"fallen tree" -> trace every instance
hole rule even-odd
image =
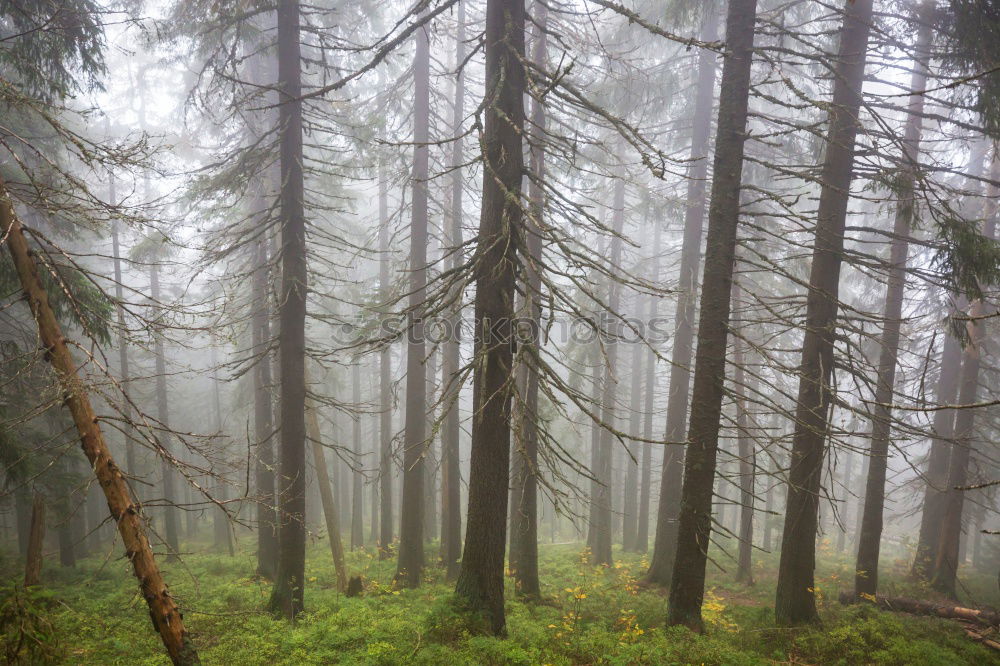
[[[843,604],[862,602],[874,603],[878,607],[894,611],[923,615],[930,615],[945,618],[962,620],[988,626],[1000,626],[1000,612],[988,609],[976,609],[963,607],[947,603],[917,600],[900,597],[889,597],[878,595],[873,600],[869,595],[859,599],[852,591],[844,590],[839,595],[839,601]]]

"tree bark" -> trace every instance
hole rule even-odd
[[[597,465],[593,472],[596,480],[592,502],[594,509],[594,543],[590,562],[599,565],[612,565],[612,489],[619,487],[613,483],[613,449],[615,436],[612,431],[617,412],[616,405],[619,345],[616,339],[616,328],[613,324],[620,310],[621,284],[609,277],[607,302],[608,306],[604,324],[611,329],[604,345],[604,362],[600,417],[601,425],[597,455]],[[617,267],[621,264],[622,248],[622,233],[624,224],[625,184],[622,178],[615,179],[612,224],[613,235],[610,243],[609,262],[612,267]]]
[[[780,624],[791,625],[818,621],[814,587],[815,541],[821,472],[828,427],[827,418],[833,391],[831,386],[840,276],[844,239],[844,230],[854,165],[855,140],[860,125],[859,114],[872,12],[872,0],[853,0],[845,3],[839,53],[834,69],[834,85],[825,158],[820,177],[821,189],[809,286],[788,490],[776,599],[776,619]]]
[[[529,598],[539,598],[541,594],[538,570],[538,501],[537,497],[538,451],[538,418],[539,378],[536,365],[540,342],[542,283],[542,250],[541,227],[544,211],[545,155],[543,145],[546,122],[545,109],[541,99],[534,98],[530,119],[530,135],[534,138],[530,143],[529,164],[528,215],[524,222],[524,239],[527,252],[524,263],[524,312],[530,323],[530,336],[528,344],[522,344],[518,383],[519,393],[523,402],[518,411],[519,421],[515,434],[514,480],[512,494],[510,550],[509,560],[518,593]],[[533,4],[533,21],[536,27],[533,37],[532,60],[536,67],[544,70],[547,58],[547,42],[548,8],[542,1]]]
[[[178,511],[174,469],[171,461],[169,401],[166,380],[165,354],[162,336],[156,335],[154,341],[155,373],[155,390],[157,410],[157,417],[161,430],[156,439],[163,450],[160,454],[163,491],[166,505],[163,509],[166,544],[169,550],[167,561],[177,560],[179,556],[179,546],[177,513]],[[159,280],[158,259],[154,257],[150,265],[150,288],[153,305],[153,320],[159,319],[161,298]]]
[[[351,474],[352,480],[352,489],[351,544],[352,549],[362,548],[364,544],[363,518],[364,514],[364,499],[363,476],[358,469],[353,469]],[[353,460],[351,466],[355,468],[361,468],[361,415],[356,413],[352,415]],[[361,404],[361,386],[360,365],[356,358],[351,368],[352,380],[352,402],[357,410]]]
[[[417,29],[414,67],[415,94],[414,103],[414,146],[412,180],[412,214],[410,232],[409,312],[410,316],[409,341],[407,346],[406,407],[404,431],[403,478],[399,554],[395,579],[401,585],[414,588],[420,585],[424,561],[425,483],[425,455],[427,447],[426,350],[421,310],[426,298],[426,284],[428,227],[429,115],[429,84],[430,76],[429,27],[425,25]]]
[[[711,117],[715,84],[716,56],[704,48],[699,54],[696,92],[686,198],[684,229],[678,285],[678,299],[675,311],[668,394],[665,440],[653,554],[644,580],[647,584],[665,587],[670,584],[677,544],[677,517],[679,513],[683,472],[683,450],[680,445],[684,442],[688,408],[698,274],[705,209]],[[704,17],[701,33],[703,41],[716,41],[718,34],[718,15],[709,7]]]
[[[278,67],[281,188],[279,198],[281,225],[281,296],[279,300],[280,430],[279,474],[277,481],[278,511],[278,570],[269,605],[272,611],[291,619],[303,611],[306,525],[305,502],[305,330],[307,283],[304,194],[300,45],[300,9],[298,0],[278,0]]]
[[[651,349],[642,349],[646,362],[644,385],[644,412],[643,435],[644,441],[642,445],[641,473],[635,551],[644,554],[648,549],[649,520],[652,474],[652,448],[650,441],[653,436],[654,399],[656,390],[656,356]],[[662,225],[654,221],[654,235],[651,272],[649,278],[652,284],[658,284]],[[658,313],[659,296],[655,294],[648,294],[647,324],[657,319]]]
[[[949,409],[941,409],[934,413],[933,432],[925,477],[926,481],[922,514],[917,546],[911,573],[915,578],[929,582],[933,572],[938,553],[939,540],[947,496],[946,490],[952,438],[954,434],[955,412]],[[951,334],[946,333],[939,363],[940,372],[936,390],[936,405],[950,405],[956,403],[962,357],[962,351],[958,340]],[[970,186],[976,189],[984,170],[987,142],[982,139],[973,147],[969,165]]]
[[[128,558],[131,562],[153,622],[173,663],[183,666],[200,663],[184,627],[182,617],[162,578],[147,537],[139,506],[134,502],[123,475],[113,459],[103,437],[98,418],[91,405],[84,385],[77,373],[77,368],[39,277],[33,253],[29,248],[2,179],[0,181],[0,222],[19,280],[39,329],[39,336],[48,353],[47,357],[63,386],[64,400],[71,413],[85,454],[104,492],[111,515],[115,519]]]
[[[36,491],[33,498],[24,580],[24,586],[29,587],[40,584],[41,578],[41,572],[43,561],[43,551],[45,531],[46,511],[45,503],[41,493]]]
[[[379,355],[379,437],[380,445],[379,474],[380,530],[378,543],[379,559],[389,558],[394,537],[393,493],[392,372],[392,354],[391,347],[387,342]],[[380,222],[378,231],[379,253],[379,288],[380,300],[383,304],[388,302],[390,296],[389,273],[389,230],[387,192],[388,186],[385,165],[380,161],[379,168],[379,188],[378,201]]]
[[[960,545],[962,537],[962,519],[966,491],[959,489],[967,484],[968,466],[973,448],[973,432],[976,408],[964,407],[955,413],[954,440],[950,455],[942,521],[938,541],[938,550],[931,582],[932,588],[952,598],[956,598],[957,571],[960,563]],[[982,318],[983,310],[982,299],[976,299],[970,306],[969,315],[974,320],[967,322],[969,340],[964,349],[958,400],[960,405],[971,405],[977,401],[982,350],[985,330]],[[988,188],[983,237],[994,239],[997,208],[997,188],[992,185]],[[995,182],[1000,176],[1000,161],[994,156],[991,178]]]
[[[306,420],[316,474],[331,553],[337,577],[338,590],[345,592],[347,588],[348,582],[338,511],[331,486],[331,482],[323,448],[322,437],[318,422],[316,405],[310,401],[307,407]]]
[[[690,423],[677,535],[677,548],[671,580],[668,623],[702,631],[701,610],[704,592],[706,558],[710,540],[713,491],[724,385],[727,343],[737,232],[739,221],[741,184],[757,1],[753,0],[730,0],[726,30],[727,52],[721,82],[715,155],[704,272],[702,284]]]
[[[274,458],[272,439],[274,435],[273,408],[271,395],[272,377],[271,371],[269,298],[267,291],[268,257],[266,244],[262,238],[256,242],[256,264],[252,275],[253,311],[251,322],[254,353],[253,384],[254,416],[254,436],[256,444],[255,479],[257,499],[256,507],[257,527],[257,574],[274,579],[277,569],[277,535],[276,528]]]
[[[924,0],[919,11],[915,62],[911,77],[907,119],[902,142],[902,173],[899,182],[899,192],[891,242],[878,370],[876,381],[869,455],[870,461],[855,572],[855,591],[857,595],[875,595],[878,587],[878,572],[885,499],[885,487],[892,427],[892,415],[890,405],[893,401],[896,369],[901,331],[909,236],[915,213],[915,193],[925,94],[934,5],[933,0]]]
[[[523,0],[488,0],[486,8],[485,47],[485,75],[482,207],[473,275],[476,283],[472,437],[467,524],[465,546],[455,593],[471,611],[485,614],[490,630],[499,636],[505,633],[503,580],[507,502],[509,479],[511,385],[514,344],[511,326],[514,309],[517,250],[523,243],[521,200],[523,150],[525,73],[523,69],[525,13]]]
[[[748,381],[745,369],[746,357],[746,344],[742,337],[741,317],[738,313],[734,320],[734,328],[737,332],[734,342],[734,392],[737,414],[736,420],[740,495],[738,518],[738,547],[736,581],[753,586],[752,560],[756,457],[753,440],[749,432],[750,421],[747,407],[746,390]],[[733,283],[733,307],[738,307],[742,298],[739,283]]]
[[[461,527],[460,430],[459,407],[462,383],[458,374],[461,363],[461,318],[463,293],[457,292],[451,317],[451,334],[444,346],[442,354],[442,390],[446,391],[441,437],[442,443],[442,514],[441,551],[448,581],[457,578],[461,553]],[[455,64],[457,70],[454,94],[454,112],[452,124],[451,192],[448,269],[456,273],[464,263],[463,238],[463,187],[461,166],[464,162],[464,141],[461,130],[464,115],[465,77],[463,64],[465,60],[465,4],[460,2],[457,11],[457,22]]]

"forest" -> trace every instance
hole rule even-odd
[[[951,665],[1000,663],[1000,448],[1000,326],[1000,0],[0,0],[0,659],[9,664],[484,664]]]

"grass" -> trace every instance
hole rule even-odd
[[[294,624],[262,613],[271,585],[255,576],[253,552],[241,551],[234,558],[205,552],[188,554],[181,563],[166,566],[167,579],[185,611],[185,619],[205,664],[446,664],[453,666],[468,664],[728,664],[873,664],[886,665],[996,663],[998,655],[966,638],[958,624],[948,620],[898,615],[865,606],[844,607],[836,602],[836,592],[852,583],[850,562],[822,545],[817,582],[823,626],[789,629],[774,627],[772,606],[776,558],[762,553],[755,563],[756,586],[736,585],[730,572],[712,572],[703,612],[709,629],[704,636],[664,625],[666,598],[660,591],[642,589],[635,580],[646,570],[643,556],[617,552],[614,568],[596,568],[586,564],[579,545],[550,545],[541,547],[542,602],[530,604],[517,601],[508,587],[508,639],[470,634],[466,620],[448,604],[451,588],[438,567],[429,568],[426,583],[418,590],[393,590],[394,561],[379,562],[369,551],[349,553],[349,569],[366,577],[365,596],[347,599],[335,589],[335,576],[325,541],[311,544],[307,559],[306,613]],[[50,560],[43,573],[44,585],[28,593],[17,589],[18,566],[9,556],[0,562],[4,583],[0,627],[6,659],[23,663],[130,665],[167,663],[124,559],[85,558],[75,569],[61,569]],[[882,587],[885,593],[929,598],[929,593],[904,580],[905,559],[886,562]],[[965,581],[986,602],[997,603],[984,592],[995,587],[985,576]],[[20,656],[10,654],[21,636]]]

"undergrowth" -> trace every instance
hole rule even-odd
[[[708,631],[703,635],[664,626],[666,598],[662,591],[642,588],[638,580],[647,565],[643,555],[617,553],[614,567],[591,567],[578,545],[549,545],[539,549],[543,599],[533,603],[522,602],[507,588],[507,639],[485,636],[452,601],[441,568],[429,567],[423,587],[412,591],[393,588],[394,560],[379,561],[370,550],[348,554],[349,569],[366,580],[365,596],[350,599],[338,593],[326,543],[311,544],[307,560],[306,613],[293,624],[263,613],[271,585],[255,575],[254,553],[242,550],[234,557],[197,551],[199,544],[189,544],[190,554],[180,563],[168,565],[166,573],[204,664],[246,665],[353,664],[461,665],[694,664],[746,665],[767,664],[876,664],[883,665],[996,663],[996,655],[966,638],[958,624],[945,620],[898,615],[862,606],[844,607],[835,602],[838,590],[852,583],[850,561],[821,544],[817,584],[823,626],[791,629],[776,628],[772,619],[775,556],[761,554],[755,563],[753,587],[735,583],[731,571],[711,573],[703,611]],[[8,663],[124,664],[168,664],[124,560],[90,557],[71,570],[47,561],[41,587],[26,592],[16,584],[19,573],[13,558],[0,559],[5,582],[0,603],[0,631]],[[887,563],[882,586],[886,592],[919,596],[927,592],[905,581],[905,560]]]

